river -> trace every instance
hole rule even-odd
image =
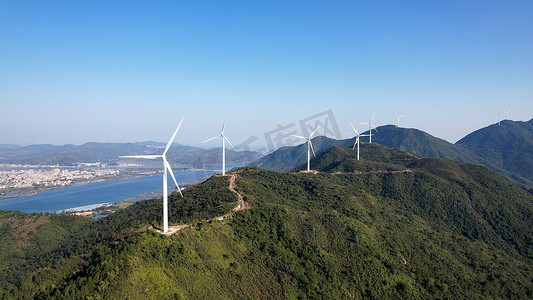
[[[38,212],[55,212],[66,209],[103,203],[109,203],[120,202],[130,198],[134,198],[142,194],[162,189],[162,174],[146,176],[128,179],[96,182],[86,184],[48,190],[46,190],[30,196],[0,200],[0,209],[5,210],[17,210],[29,213]],[[179,184],[190,181],[194,181],[212,175],[216,171],[185,171],[174,173]],[[172,183],[172,179],[169,175],[169,184]],[[168,191],[173,191],[170,187]],[[221,169],[215,167],[212,169]]]

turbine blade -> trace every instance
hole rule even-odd
[[[320,125],[318,125],[318,127],[310,134],[309,139],[313,136],[320,127]]]
[[[357,137],[358,135],[359,137],[359,132],[358,131],[352,124],[351,122],[350,124],[351,128],[353,129]]]
[[[183,195],[179,186],[176,180],[171,167],[167,160],[166,159],[162,159],[164,160],[164,164],[167,169],[169,172],[181,196],[182,198],[183,196]]]
[[[201,143],[203,143],[213,140],[220,137],[222,135],[217,135],[219,136],[216,136],[212,138],[206,140]]]
[[[223,135],[225,130],[226,122],[226,117],[225,117],[223,125],[221,132],[221,135]]]
[[[305,137],[296,135],[291,135],[291,136],[303,139],[307,139]]]
[[[314,156],[316,157],[316,156],[312,143],[310,139],[308,139],[309,144]]]
[[[183,121],[184,117],[182,117],[177,128],[176,129],[174,133],[167,144],[163,153],[162,156],[166,156],[166,154],[169,148],[173,142],[174,139]]]
[[[355,131],[356,131],[356,130],[352,123],[350,123],[351,128]]]
[[[231,142],[225,137],[227,136],[222,135],[223,139],[225,139],[234,150],[236,151],[235,147],[231,144]]]
[[[121,158],[133,158],[150,159],[155,159],[160,158],[163,156],[161,155],[134,155],[132,156],[118,156]]]

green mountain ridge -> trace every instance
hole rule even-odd
[[[421,156],[428,157],[433,157],[444,158],[461,162],[476,164],[483,164],[482,160],[468,151],[444,140],[435,137],[423,131],[412,128],[399,128],[393,125],[378,126],[378,133],[373,132],[373,142],[390,147],[402,149]],[[363,133],[368,135],[368,132]]]
[[[468,150],[486,161],[490,169],[500,169],[506,171],[506,175],[517,182],[533,188],[533,119],[527,122],[513,121],[506,120],[502,121],[500,125],[495,124],[478,130],[459,140],[456,144]]]
[[[373,131],[373,142],[386,146],[405,150],[420,156],[442,158],[484,166],[499,174],[504,176],[525,187],[533,188],[533,119],[527,122],[511,121],[507,120],[501,122],[501,126],[492,125],[474,132],[454,144],[438,138],[418,129],[398,127],[391,125],[379,126],[377,133]],[[305,163],[307,158],[306,145],[302,144],[294,147],[284,147],[250,164],[267,170],[282,171],[289,171]],[[323,151],[333,146],[339,146],[352,147],[356,139],[336,140],[321,136],[311,139],[317,155]],[[361,138],[361,144],[365,144],[368,138]],[[369,134],[368,130],[362,134]]]
[[[525,187],[533,188],[533,119],[527,122],[504,120],[500,125],[494,124],[476,131],[464,137],[455,144],[434,137],[420,130],[408,128],[398,128],[392,125],[378,127],[379,133],[373,136],[373,141],[386,146],[402,149],[421,156],[444,158],[484,166],[499,174],[504,176]]]
[[[282,147],[275,151],[251,163],[250,166],[256,166],[262,169],[284,172],[289,171],[297,167],[307,161],[307,146],[306,143],[295,146]],[[314,147],[314,150],[317,155],[323,151],[335,146],[343,146],[348,147],[354,144],[354,139],[347,139],[341,140],[331,139],[323,136],[319,136],[312,139],[312,143]]]
[[[332,147],[323,151],[312,160],[313,172],[277,172],[248,167],[233,171],[238,191],[244,195],[249,208],[223,221],[204,221],[230,211],[237,203],[236,195],[228,189],[229,177],[214,176],[199,185],[184,190],[184,198],[170,195],[170,223],[175,224],[191,223],[192,227],[172,236],[163,236],[148,227],[160,224],[161,199],[141,201],[104,219],[94,221],[71,216],[0,211],[1,278],[0,289],[6,298],[211,298],[295,299],[300,298],[441,299],[532,298],[533,292],[533,194],[485,168],[444,159],[419,157],[405,151],[374,144],[361,144],[362,159],[358,161],[353,150],[345,147]],[[21,241],[16,245],[2,243],[13,238],[14,233]],[[46,230],[27,230],[21,235],[19,228],[50,228]],[[60,219],[46,223],[42,220]]]

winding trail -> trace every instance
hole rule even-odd
[[[246,202],[242,193],[237,190],[236,184],[237,174],[233,173],[230,178],[229,183],[228,189],[232,192],[236,194],[238,198],[238,205],[230,212],[220,216],[211,219],[205,220],[208,221],[215,220],[222,221],[227,218],[232,217],[236,212],[244,210],[249,209],[249,205]],[[407,173],[413,171],[410,169],[404,169],[406,170],[390,171],[384,170],[380,170],[365,172],[361,172],[357,171],[353,172],[339,172],[329,173],[334,175],[345,174],[357,175],[370,174],[384,174]],[[166,235],[172,235],[177,233],[184,229],[192,226],[192,224],[182,224],[180,225],[169,226],[169,230],[167,233],[163,233],[161,229],[153,227],[159,233]],[[321,172],[312,170],[310,171],[300,171],[300,173],[309,173],[316,174]],[[220,175],[213,175],[216,176],[222,176]]]
[[[406,170],[398,170],[394,171],[384,170],[377,170],[365,172],[358,171],[350,172],[336,172],[330,174],[336,175],[343,174],[354,175],[358,175],[377,174],[390,174],[405,173],[409,173],[413,171],[414,170],[408,169],[404,169]]]
[[[206,221],[216,220],[221,221],[225,219],[233,216],[236,212],[244,210],[248,208],[246,201],[244,200],[244,196],[240,193],[236,187],[236,180],[238,176],[237,174],[231,174],[230,180],[228,188],[229,190],[237,195],[238,199],[238,204],[231,212],[215,218],[209,219]],[[158,232],[165,235],[172,235],[177,233],[184,229],[192,226],[192,224],[182,224],[180,225],[169,226],[169,231],[164,234],[162,230],[154,228]],[[217,176],[219,175],[214,175]]]
[[[411,169],[406,169],[402,170],[393,170],[395,171],[387,170],[376,170],[364,172],[360,171],[346,172],[339,172],[341,171],[330,173],[332,172],[324,172],[313,170],[308,171],[304,170],[297,172],[300,173],[318,174],[320,173],[336,175],[358,175],[379,174],[389,174],[406,173],[413,172],[413,170]]]

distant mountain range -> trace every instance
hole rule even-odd
[[[438,138],[418,129],[397,127],[393,125],[380,126],[373,133],[373,142],[386,146],[401,149],[420,156],[443,158],[484,166],[506,177],[523,186],[533,188],[533,119],[527,122],[505,120],[499,125],[495,124],[478,130],[468,135],[454,144]],[[307,154],[305,144],[292,147],[283,147],[251,164],[267,170],[284,171],[289,171],[305,163]],[[335,140],[322,136],[311,139],[317,155],[321,152],[333,146],[339,146],[352,147],[356,139]],[[361,138],[364,143],[368,138]]]
[[[121,162],[133,161],[146,164],[152,161],[125,159],[119,158],[120,155],[159,154],[163,151],[166,144],[157,142],[149,142],[127,143],[104,143],[92,142],[81,145],[66,145],[60,146],[45,144],[39,144],[26,146],[6,145],[0,145],[0,163],[55,165],[74,165],[80,163],[93,163],[98,162],[110,164]],[[167,155],[168,160],[172,163],[176,164],[191,165],[197,166],[219,164],[221,163],[221,153],[220,148],[205,149],[177,144],[174,144],[170,149]],[[238,151],[226,150],[226,162],[229,164],[241,164],[251,162],[263,156],[262,154],[250,151]]]
[[[500,125],[494,124],[471,133],[454,144],[438,138],[418,129],[397,127],[393,125],[380,126],[377,133],[373,132],[373,142],[386,146],[401,149],[420,156],[444,158],[484,166],[504,176],[525,187],[533,188],[533,119],[527,122],[504,120]],[[151,154],[160,154],[165,144],[149,141],[134,143],[88,143],[81,145],[67,145],[59,146],[43,144],[26,146],[0,144],[0,163],[74,165],[78,163],[88,163],[99,162],[111,164],[119,162],[132,161],[118,158],[119,155]],[[295,169],[306,162],[306,145],[302,144],[294,147],[283,147],[266,156],[256,152],[227,150],[227,164],[240,164],[247,163],[267,170],[288,171]],[[198,166],[220,164],[220,148],[206,149],[174,144],[168,154],[169,161],[175,164],[192,165]],[[338,140],[320,136],[312,140],[316,154],[335,146],[353,147],[355,139]],[[136,160],[135,162],[146,164],[151,162]],[[362,138],[363,143],[368,139]]]

